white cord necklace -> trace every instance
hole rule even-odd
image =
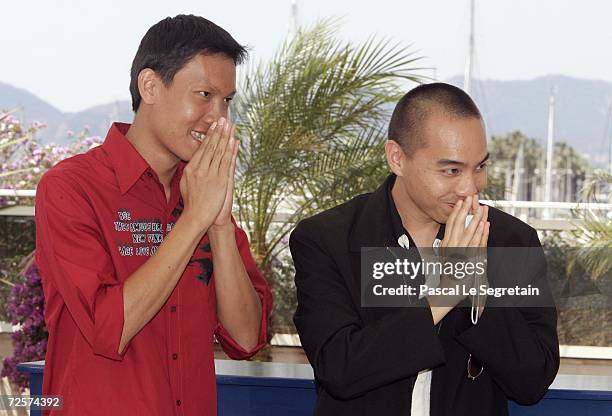
[[[476,294],[472,296],[472,303],[470,313],[472,324],[475,325],[477,324],[479,318],[480,298],[480,293],[478,284],[479,280],[477,272],[474,277],[475,286],[476,290]]]

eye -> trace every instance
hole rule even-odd
[[[477,171],[480,171],[486,169],[488,165],[486,164],[488,163],[482,163],[477,169]]]
[[[228,104],[232,101],[234,97],[228,97],[223,100]]]
[[[445,174],[453,176],[457,175],[459,173],[459,169],[457,168],[448,168],[443,171]]]
[[[204,97],[207,97],[211,94],[207,91],[199,91],[199,94]]]

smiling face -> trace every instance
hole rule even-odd
[[[161,150],[181,160],[189,161],[197,149],[204,135],[212,123],[221,117],[228,118],[229,104],[235,93],[236,85],[236,68],[232,59],[223,54],[197,55],[178,71],[169,85],[163,85],[160,80],[157,84],[156,93],[152,103],[148,106],[149,112],[147,119],[151,134]]]
[[[423,222],[434,220],[439,223],[445,223],[455,203],[473,194],[482,192],[486,185],[486,161],[488,157],[485,130],[481,119],[473,117],[453,117],[441,111],[433,111],[428,117],[421,132],[425,146],[417,148],[411,156],[407,157],[398,143],[391,141],[387,142],[386,151],[390,167],[397,176],[393,196],[401,199],[400,204],[416,218]]]

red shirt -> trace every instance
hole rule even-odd
[[[252,258],[245,232],[235,225],[236,242],[247,272],[261,301],[263,312],[258,346],[247,352],[235,342],[217,319],[213,268],[208,237],[204,236],[167,302],[130,342],[121,356],[117,353],[122,332],[124,315],[122,291],[125,280],[152,256],[183,210],[179,184],[184,165],[180,165],[172,181],[170,203],[155,173],[125,137],[130,125],[117,123],[111,127],[103,145],[63,161],[44,175],[38,186],[36,201],[36,220],[37,232],[36,259],[41,272],[45,299],[45,319],[49,334],[44,375],[43,394],[63,395],[64,415],[216,415],[216,385],[213,349],[214,335],[230,358],[246,359],[265,345],[267,324],[272,302],[270,290]]]

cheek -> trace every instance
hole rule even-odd
[[[406,176],[408,179],[408,185],[411,190],[412,197],[416,200],[420,201],[421,205],[430,206],[434,206],[438,204],[438,200],[446,195],[453,188],[444,179],[435,173],[425,170],[419,170]]]
[[[180,115],[183,120],[189,122],[197,120],[201,117],[202,109],[203,106],[192,102],[187,102],[182,104],[179,108],[180,108]]]
[[[176,123],[192,123],[198,119],[203,111],[204,103],[198,101],[198,97],[184,96],[177,97],[165,107],[169,114],[166,116],[171,118]]]
[[[486,188],[487,182],[487,177],[486,172],[483,174],[478,176],[478,177],[476,181],[476,185],[475,185],[478,190],[479,193]]]
[[[431,204],[437,204],[440,199],[445,199],[450,194],[454,193],[454,189],[455,187],[452,180],[442,177],[439,175],[432,175],[429,179],[425,184],[424,189],[425,193],[431,200]]]

